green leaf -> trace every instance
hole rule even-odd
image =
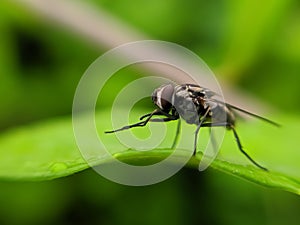
[[[300,195],[300,181],[292,178],[288,176],[277,172],[269,171],[265,171],[255,167],[251,166],[246,166],[232,163],[216,159],[212,162],[211,167],[212,168],[228,174],[236,176],[253,182],[267,187],[276,188],[295,193]],[[140,165],[145,165],[151,162],[159,161],[165,158],[170,154],[170,150],[166,149],[157,149],[150,152],[138,152],[133,150],[129,150],[120,154],[116,154],[115,157],[120,160],[128,163]],[[200,162],[202,155],[200,151],[196,157],[191,158],[187,165],[188,166],[193,168],[197,168]],[[179,163],[183,153],[185,155],[187,151],[182,150],[177,156]]]
[[[278,116],[279,120],[286,125],[282,128],[273,127],[260,121],[253,120],[241,123],[237,128],[247,152],[258,162],[269,169],[269,173],[252,165],[238,150],[229,130],[226,134],[218,158],[211,164],[211,168],[233,175],[267,187],[276,188],[300,194],[300,154],[295,147],[298,142],[297,132],[300,122],[298,118],[283,116]],[[8,131],[0,136],[0,180],[32,181],[47,180],[67,176],[89,168],[88,164],[82,156],[78,148],[74,137],[71,118],[58,119],[22,127]],[[176,123],[169,123],[165,140],[156,149],[149,151],[137,151],[123,146],[113,134],[104,134],[105,130],[111,130],[110,111],[102,111],[96,114],[96,122],[99,132],[99,136],[111,153],[119,160],[130,164],[147,165],[160,161],[167,157],[173,151],[168,148],[171,144]],[[112,162],[108,156],[98,156],[96,151],[91,151],[90,156],[87,160],[94,165],[98,165]],[[182,140],[187,143],[193,139],[194,126],[183,124]],[[187,165],[197,170],[202,155],[199,151],[196,157],[191,158]],[[191,149],[181,149],[176,155],[173,163],[179,163]],[[149,128],[135,128],[136,135],[146,137],[150,135]],[[132,122],[141,115],[148,112],[135,109],[130,117]],[[200,141],[205,139],[205,133],[200,133]],[[83,115],[82,122],[86,119]],[[120,115],[124,113],[120,109]],[[198,148],[201,149],[201,141]]]

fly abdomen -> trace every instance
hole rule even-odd
[[[234,114],[226,105],[222,105],[219,103],[212,102],[214,103],[209,103],[211,110],[210,117],[212,118],[212,122],[215,123],[226,123],[232,125],[236,124],[235,123],[235,118]]]

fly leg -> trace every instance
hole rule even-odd
[[[146,125],[150,120],[152,116],[157,115],[161,115],[161,112],[157,109],[155,110],[151,113],[144,116],[143,117],[143,118],[148,117],[147,119],[141,122],[136,123],[131,125],[128,125],[118,129],[110,131],[105,131],[105,133],[111,133],[118,132],[124,130],[130,129],[134,127],[142,127]]]
[[[206,123],[202,124],[202,127],[226,127],[232,130],[237,144],[239,149],[242,153],[243,154],[255,165],[260,168],[266,171],[268,171],[268,169],[262,166],[252,159],[248,153],[243,149],[240,139],[235,128],[232,124],[225,122],[221,123]]]
[[[171,115],[168,114],[164,116],[169,116],[166,118],[160,118],[150,119],[150,122],[166,122],[171,121],[178,120],[175,136],[174,140],[173,141],[173,145],[172,143],[171,149],[174,149],[178,143],[178,139],[181,131],[181,119],[180,121],[179,116],[175,115]]]
[[[207,108],[206,111],[203,116],[199,122],[199,124],[197,126],[194,137],[194,144],[193,155],[196,155],[197,147],[198,135],[199,131],[203,124],[203,123],[205,120],[210,110],[211,109]]]

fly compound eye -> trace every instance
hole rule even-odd
[[[157,89],[155,89],[155,90],[152,94],[151,98],[153,103],[156,105],[157,99]]]
[[[174,91],[174,88],[172,84],[166,84],[168,85],[163,85],[155,90],[152,95],[152,100],[154,103],[156,105],[161,109],[165,111],[169,111],[171,109],[172,105],[172,99]]]

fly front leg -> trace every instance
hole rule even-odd
[[[174,140],[173,141],[173,145],[172,143],[171,149],[173,149],[177,146],[178,142],[178,139],[180,135],[181,129],[181,121],[178,115],[175,115],[165,114],[163,115],[168,117],[166,118],[160,118],[150,119],[150,122],[167,122],[171,121],[178,120],[175,136]]]
[[[177,127],[175,137],[173,141],[173,143],[171,147],[171,149],[175,149],[178,143],[178,137],[180,136],[181,128],[181,121],[179,117],[177,124]]]
[[[111,133],[118,132],[124,130],[130,129],[134,127],[142,127],[146,125],[147,125],[147,124],[154,115],[162,115],[160,111],[160,110],[157,109],[155,110],[151,113],[144,116],[143,117],[143,118],[148,117],[145,121],[140,122],[130,125],[128,125],[118,129],[110,131],[105,131],[105,133]]]

